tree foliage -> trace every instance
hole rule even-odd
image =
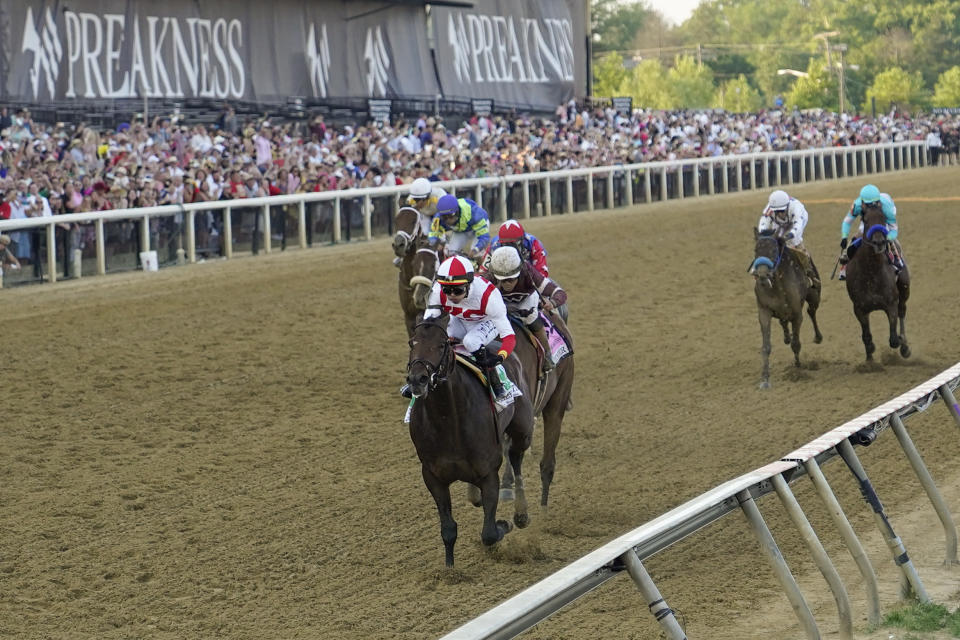
[[[669,109],[677,107],[673,97],[667,89],[666,74],[663,67],[657,59],[649,59],[642,61],[629,71],[620,87],[621,96],[632,96],[634,107],[640,108]]]
[[[698,66],[697,62],[690,56],[678,56],[673,67],[667,71],[666,79],[669,86],[668,90],[673,103],[678,106],[693,108],[705,108],[709,107],[714,91],[712,73],[707,66]]]
[[[960,66],[954,66],[941,74],[937,81],[933,98],[932,105],[936,107],[960,107]]]
[[[892,107],[912,112],[923,108],[929,105],[929,94],[925,88],[921,73],[917,71],[910,73],[899,67],[893,67],[880,73],[876,76],[872,85],[866,92],[865,110],[870,107],[869,101],[875,98],[878,111],[885,111]]]
[[[960,0],[707,0],[702,0],[689,19],[675,28],[657,29],[653,45],[649,35],[657,14],[642,3],[619,0],[593,0],[593,23],[604,28],[595,48],[624,49],[642,46],[687,54],[698,52],[714,72],[713,85],[718,88],[742,74],[768,106],[778,94],[791,96],[795,105],[836,109],[841,55],[844,64],[846,107],[850,112],[869,104],[872,97],[877,97],[878,108],[889,102],[914,109],[928,105],[936,87],[937,104],[957,101],[950,88],[955,82],[953,68],[960,66]],[[703,94],[684,90],[674,94],[682,106],[694,106]],[[899,68],[906,83],[899,92],[883,74]],[[778,69],[807,69],[811,76],[803,80],[777,74]],[[842,55],[838,45],[845,45]]]
[[[624,62],[621,55],[614,52],[606,53],[594,66],[594,84],[593,91],[595,96],[606,97],[621,95],[620,88],[624,80]]]
[[[740,113],[755,112],[763,106],[763,100],[759,92],[751,86],[744,75],[740,74],[737,78],[733,78],[726,81],[717,89],[713,98],[712,106],[734,113]]]

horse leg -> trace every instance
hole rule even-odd
[[[784,320],[780,320],[780,323],[783,330],[784,338],[784,344],[791,345],[791,337],[789,328],[788,321]]]
[[[801,348],[801,344],[799,336],[799,332],[803,317],[802,312],[798,311],[795,315],[791,322],[792,326],[792,331],[791,348],[794,354],[796,367],[800,367],[799,355]]]
[[[885,311],[888,319],[889,329],[889,346],[895,349],[900,346],[900,337],[897,331],[898,318],[896,310],[891,304]]]
[[[467,483],[467,489],[466,494],[468,501],[474,506],[479,508],[482,504],[482,499],[480,491],[478,487],[472,484]]]
[[[905,276],[906,268],[901,274],[898,284],[898,315],[900,327],[900,336],[901,340],[900,353],[902,357],[907,358],[912,354],[906,338],[905,325],[906,303],[909,296],[909,274]]]
[[[497,471],[493,471],[480,481],[479,485],[484,513],[481,535],[481,541],[486,546],[490,546],[500,541],[506,533],[512,530],[512,526],[507,520],[496,520],[499,492],[498,486],[499,478]]]
[[[760,389],[766,389],[770,388],[769,375],[769,358],[771,351],[771,340],[770,336],[771,330],[771,314],[769,310],[759,306],[758,313],[762,336],[762,347],[761,351],[762,357],[762,377],[759,386]]]
[[[528,505],[525,494],[524,483],[521,471],[525,450],[518,447],[510,449],[509,455],[510,467],[512,467],[515,477],[514,524],[519,528],[525,528],[529,523]]]
[[[819,307],[821,295],[821,290],[816,287],[809,289],[807,296],[807,313],[811,320],[814,328],[815,334],[814,341],[819,345],[823,340],[823,336],[819,328],[816,316],[816,313]]]
[[[867,361],[872,361],[873,357],[872,356],[875,350],[875,346],[872,339],[872,336],[869,325],[869,316],[867,312],[855,309],[855,314],[861,325],[862,333],[862,339],[865,349]]]
[[[514,471],[511,464],[505,464],[500,486],[500,501],[506,502],[514,500]],[[505,433],[502,441],[503,455],[505,459],[509,460],[509,453],[511,445],[511,440],[508,434]]]
[[[440,520],[441,534],[445,550],[445,560],[446,566],[454,566],[454,548],[457,538],[457,524],[452,515],[452,507],[449,486],[443,482],[428,470],[426,466],[422,464],[422,474],[424,481],[436,504]]]

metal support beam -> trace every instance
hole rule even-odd
[[[945,384],[938,388],[941,396],[958,426],[960,426],[960,406],[951,391]]]
[[[850,603],[846,589],[838,573],[782,474],[777,474],[771,478],[775,490],[791,520],[797,528],[813,557],[816,564],[830,587],[837,605],[839,621],[839,637],[843,640],[853,640],[853,630]]]
[[[804,466],[818,494],[828,510],[832,519],[858,568],[864,581],[866,591],[868,610],[868,623],[875,626],[880,623],[880,611],[878,585],[876,575],[865,551],[845,515],[840,505],[815,459],[812,458],[804,462]]]
[[[821,636],[811,612],[772,535],[762,517],[749,491],[743,490],[736,494],[743,512],[761,547],[767,555],[772,567],[792,606],[804,630],[806,637],[812,640],[820,640]]]
[[[664,630],[668,640],[686,640],[686,635],[677,621],[673,611],[666,603],[655,584],[642,564],[635,551],[632,549],[624,553],[621,557],[627,569],[647,603],[651,613]]]
[[[884,511],[883,506],[876,493],[849,440],[844,440],[837,445],[838,451],[859,483],[861,492],[865,500],[872,509],[878,526],[893,557],[895,564],[900,567],[902,573],[901,588],[901,596],[908,599],[912,594],[921,602],[925,603],[931,601],[928,596],[902,541],[895,533]]]
[[[897,438],[921,484],[931,501],[944,529],[946,545],[945,565],[951,565],[958,564],[957,550],[958,544],[956,527],[948,507],[908,433],[899,415],[894,414],[889,422]]]

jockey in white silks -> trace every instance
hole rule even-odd
[[[786,247],[791,250],[813,284],[819,283],[819,277],[810,254],[803,242],[803,234],[808,222],[808,213],[801,201],[791,197],[784,190],[774,190],[769,197],[767,205],[763,211],[757,226],[758,232],[773,231],[779,234],[784,238]]]

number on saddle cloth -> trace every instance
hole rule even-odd
[[[558,330],[554,323],[550,320],[549,316],[541,311],[540,318],[544,325],[551,351],[551,355],[554,363],[559,364],[560,360],[572,354],[572,349],[562,332]]]

